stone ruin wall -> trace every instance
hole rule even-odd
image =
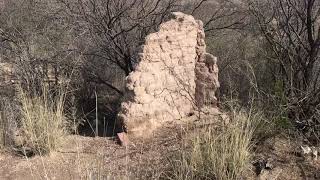
[[[142,53],[140,53],[140,62],[135,69],[127,78],[127,91],[118,116],[118,122],[124,125],[125,130],[140,135],[150,132],[164,122],[180,119],[195,112],[198,108],[202,108],[208,105],[212,107],[216,106],[215,90],[219,87],[218,77],[217,58],[206,52],[205,35],[202,22],[194,19],[192,16],[176,12],[171,20],[160,25],[159,31],[151,34],[146,37],[145,45],[142,48]]]

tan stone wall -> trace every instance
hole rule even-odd
[[[215,94],[217,90],[220,86],[218,79],[218,73],[217,58],[212,55],[208,53],[206,53],[206,47],[204,39],[205,37],[203,29],[201,30],[199,34],[198,39],[198,45],[197,50],[198,58],[196,64],[195,71],[196,77],[195,82],[196,80],[196,92],[195,96],[196,104],[198,108],[202,109],[205,107],[211,107],[215,108],[217,105],[217,100]]]
[[[217,74],[216,58],[211,55],[205,53],[205,37],[201,21],[196,20],[191,16],[176,11],[171,20],[160,25],[159,31],[148,35],[142,50],[140,62],[134,71],[127,78],[127,92],[119,114],[119,119],[125,126],[127,131],[139,134],[144,134],[159,126],[164,122],[180,119],[197,110],[197,99],[201,100],[212,97],[215,101],[214,92],[208,96],[207,90],[215,90],[218,83],[214,82],[217,80]],[[203,86],[196,88],[196,84]],[[201,107],[206,103],[200,103]],[[216,77],[209,77],[213,75]]]

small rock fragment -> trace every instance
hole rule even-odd
[[[129,139],[126,133],[124,132],[120,132],[122,133],[117,133],[118,140],[121,146],[128,146],[129,144]]]
[[[313,147],[311,148],[312,150],[312,154],[313,160],[316,160],[314,161],[318,160],[318,152],[317,148]]]
[[[301,146],[302,152],[304,154],[310,154],[312,151],[310,147],[308,146]]]
[[[265,169],[266,169],[270,170],[274,168],[273,160],[272,159],[268,159],[266,165],[265,164]]]

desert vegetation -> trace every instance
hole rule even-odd
[[[253,112],[248,114],[245,112],[239,112],[232,110],[231,123],[226,126],[215,128],[211,127],[203,131],[197,132],[197,135],[191,138],[191,149],[187,149],[183,150],[178,154],[178,158],[173,158],[170,168],[168,176],[174,179],[237,179],[241,178],[247,169],[251,157],[250,152],[252,149],[252,142],[254,134],[257,129],[257,125],[261,122],[261,117],[259,113],[254,114]]]
[[[22,110],[21,111],[21,127],[23,135],[21,140],[29,145],[27,145],[34,152],[41,154],[50,152],[56,150],[67,133],[68,123],[64,115],[63,111],[64,105],[63,107],[65,97],[64,92],[58,92],[56,97],[50,97],[46,89],[45,84],[42,90],[43,92],[41,96],[29,97],[27,93],[20,89],[19,96]]]
[[[269,179],[320,179],[320,165],[317,157],[320,152],[320,2],[316,0],[109,0],[0,0],[0,179],[22,179],[31,174],[30,179],[106,179],[112,177],[120,179],[248,179],[252,178]],[[216,99],[215,110],[219,110],[219,114],[207,115],[198,109],[177,124],[169,124],[143,138],[129,137],[133,145],[121,147],[115,144],[117,140],[116,136],[123,131],[123,126],[119,125],[118,114],[121,110],[121,103],[131,95],[126,86],[127,77],[135,71],[141,59],[141,52],[149,34],[157,32],[162,24],[170,20],[173,12],[182,12],[202,21],[205,34],[206,51],[217,57],[218,61],[220,88],[215,92]],[[15,167],[12,173],[8,172],[9,166]]]

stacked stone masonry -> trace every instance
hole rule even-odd
[[[206,106],[215,107],[216,103],[215,92],[219,86],[218,77],[217,58],[206,52],[205,35],[202,22],[194,19],[192,16],[177,12],[175,12],[172,19],[160,25],[159,31],[151,34],[146,37],[145,43],[140,54],[140,61],[133,72],[127,77],[127,89],[118,118],[119,122],[124,125],[126,131],[133,132],[138,135],[142,135],[152,131],[164,122],[177,120],[189,115]]]

